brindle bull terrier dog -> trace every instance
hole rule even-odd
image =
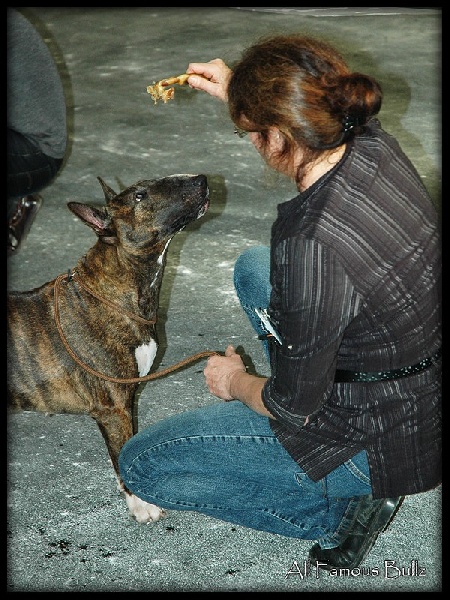
[[[98,424],[105,441],[131,515],[139,522],[157,521],[165,512],[158,507],[141,500],[126,490],[119,477],[118,456],[124,443],[135,433],[133,422],[133,402],[140,378],[149,373],[157,351],[156,319],[167,250],[174,235],[205,214],[209,205],[209,192],[205,175],[174,175],[158,179],[140,181],[117,194],[99,177],[107,206],[97,207],[69,201],[68,208],[97,234],[98,240],[78,262],[72,271],[30,291],[9,293],[8,298],[8,404],[12,411],[39,411],[49,413],[89,414]]]

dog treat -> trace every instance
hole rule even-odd
[[[187,83],[187,80],[192,73],[186,73],[181,75],[160,80],[152,85],[147,87],[147,92],[151,95],[153,99],[155,104],[161,99],[165,104],[174,97],[174,87],[168,87],[176,84],[183,85]]]

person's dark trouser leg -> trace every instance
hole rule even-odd
[[[28,233],[36,215],[42,205],[42,199],[37,193],[49,184],[56,175],[62,164],[63,160],[53,158],[44,154],[38,146],[16,131],[7,130],[7,187],[8,255],[16,252]]]
[[[17,200],[25,196],[36,194],[49,184],[56,175],[61,167],[64,159],[57,159],[44,154],[38,146],[16,131],[7,130],[7,187],[8,209],[8,220],[12,217],[16,209]]]

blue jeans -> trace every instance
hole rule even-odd
[[[234,286],[242,307],[258,336],[264,336],[267,332],[263,327],[259,318],[256,314],[254,309],[259,308],[266,309],[269,304],[271,290],[271,286],[269,278],[270,268],[270,249],[266,246],[255,246],[247,250],[240,255],[235,263],[234,274]],[[269,357],[268,342],[264,340],[262,342],[266,356],[269,362]]]
[[[273,434],[268,419],[256,413],[238,401],[228,403],[220,402],[207,407],[185,412],[159,422],[139,432],[123,446],[120,456],[120,473],[127,488],[142,499],[166,509],[197,511],[228,522],[289,537],[318,541],[323,549],[335,547],[341,542],[352,522],[360,496],[372,494],[366,452],[361,452],[321,480],[315,483],[290,456]],[[253,317],[251,306],[267,306],[269,292],[267,249],[250,249],[238,259],[235,269],[235,283],[239,298],[257,332],[261,325]],[[256,279],[249,277],[253,268]]]

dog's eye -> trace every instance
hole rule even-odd
[[[136,202],[139,202],[146,198],[147,194],[147,192],[145,191],[138,191],[137,193],[136,191],[135,198]]]

